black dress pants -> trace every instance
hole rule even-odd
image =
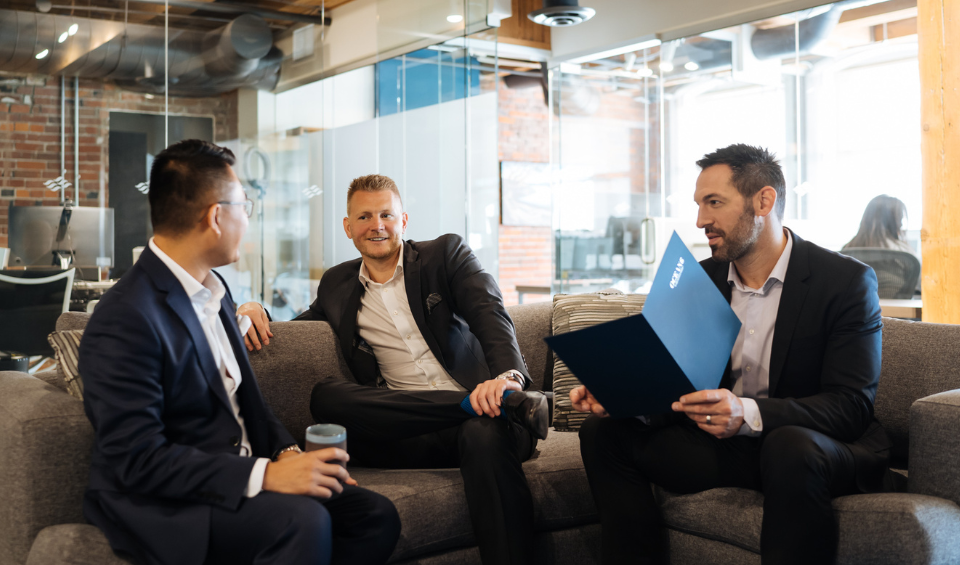
[[[763,439],[740,436],[720,440],[701,430],[691,421],[657,427],[647,425],[635,419],[594,418],[585,421],[580,431],[581,451],[590,486],[598,508],[602,530],[602,561],[605,565],[665,562],[666,555],[659,508],[651,490],[651,482],[675,493],[692,493],[719,487],[738,487],[763,491],[764,509],[761,534],[761,560],[764,565],[830,563],[835,560],[838,534],[831,504],[832,497],[857,492],[853,454],[846,445],[807,428],[787,426],[771,431]],[[731,516],[714,516],[717,521],[730,520]]]
[[[348,450],[351,464],[381,468],[460,468],[470,516],[482,560],[487,565],[532,563],[533,527],[533,501],[521,464],[532,455],[537,440],[526,430],[501,418],[477,417],[467,414],[459,405],[467,392],[445,391],[400,391],[364,386],[342,380],[327,380],[315,386],[311,399],[311,413],[316,421],[344,425],[348,431]]]
[[[212,506],[210,541],[206,563],[213,565],[268,565],[326,565],[379,564],[386,563],[395,547],[400,531],[399,517],[393,504],[380,494],[345,484],[343,491],[326,500],[303,496],[266,492],[244,500],[235,512]]]

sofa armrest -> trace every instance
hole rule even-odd
[[[914,402],[910,409],[909,476],[909,490],[913,493],[941,497],[960,504],[960,468],[957,464],[960,458],[960,389],[927,396]]]
[[[66,523],[83,523],[82,501],[87,482],[94,438],[93,429],[86,417],[81,402],[62,391],[28,374],[8,371],[0,374],[0,496],[0,563],[24,563],[39,531],[48,526]]]

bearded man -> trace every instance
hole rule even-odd
[[[580,430],[581,451],[602,526],[602,564],[659,563],[665,556],[659,508],[651,490],[651,482],[676,493],[692,493],[719,487],[738,487],[762,491],[764,498],[760,556],[763,565],[829,563],[835,560],[838,534],[830,499],[842,495],[885,490],[890,443],[872,413],[880,373],[882,328],[876,277],[870,266],[805,241],[784,226],[785,180],[778,162],[767,150],[737,143],[707,155],[696,163],[701,168],[694,197],[699,208],[697,226],[705,231],[713,257],[700,263],[743,323],[719,389],[686,394],[673,404],[674,414],[656,418],[612,419],[584,386],[572,390],[571,399],[578,410],[594,412]]]

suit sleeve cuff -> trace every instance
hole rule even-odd
[[[263,484],[266,467],[270,460],[266,458],[258,458],[254,465],[249,478],[247,486],[244,493],[244,497],[251,498],[257,496],[263,489]]]
[[[756,437],[760,436],[763,430],[763,425],[761,416],[757,402],[754,399],[741,397],[740,399],[744,410],[744,422],[741,426],[737,435],[744,435],[752,437]]]

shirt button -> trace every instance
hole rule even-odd
[[[435,381],[431,381],[431,386],[436,387],[436,383]]]
[[[750,371],[751,369],[750,365],[749,367],[748,365],[746,368],[746,371]]]
[[[409,339],[407,340],[411,339],[411,334],[407,334],[406,337],[406,339]]]
[[[419,359],[416,361],[418,365],[421,364],[422,364],[422,359]]]
[[[397,311],[393,311],[393,315],[395,316],[399,313]]]
[[[750,335],[752,335],[756,332],[755,331],[754,329],[750,329],[749,332]]]

